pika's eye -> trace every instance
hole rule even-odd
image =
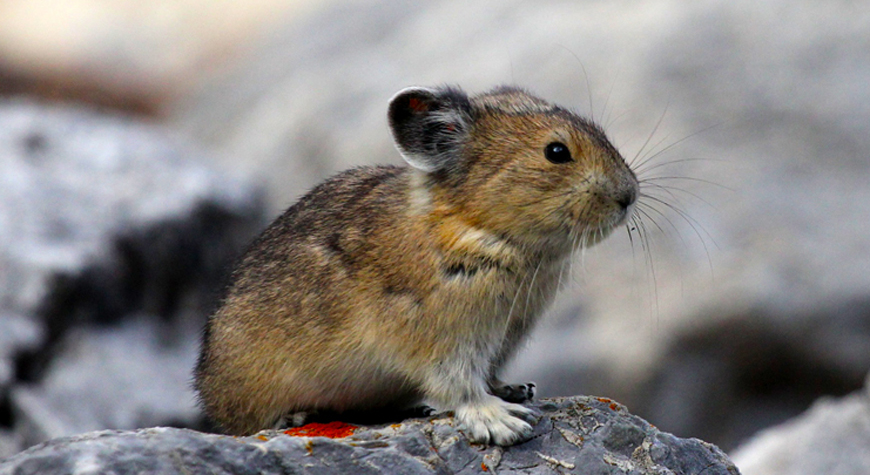
[[[547,160],[555,164],[561,164],[573,161],[570,151],[566,145],[560,142],[552,142],[545,147],[545,156]]]

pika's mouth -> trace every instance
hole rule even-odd
[[[608,211],[599,213],[593,213],[594,219],[589,219],[589,209],[579,212],[579,218],[574,220],[570,233],[576,246],[589,247],[600,242],[610,235],[613,230],[628,223],[636,211],[636,194],[632,193],[630,197],[625,199],[615,199],[607,205]],[[582,218],[585,213],[586,219]]]

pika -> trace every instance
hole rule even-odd
[[[229,434],[245,435],[297,419],[298,414],[409,408],[422,403],[451,412],[472,442],[510,445],[530,438],[536,413],[521,404],[534,396],[534,385],[504,385],[497,375],[553,299],[573,252],[598,242],[631,217],[639,192],[637,177],[597,124],[515,87],[502,86],[472,97],[457,87],[406,88],[395,95],[388,105],[388,122],[397,148],[409,166],[362,167],[345,171],[321,183],[278,217],[252,244],[233,273],[223,301],[206,325],[194,384],[205,412]]]

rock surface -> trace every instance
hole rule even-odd
[[[265,431],[255,436],[240,438],[207,434],[181,429],[157,428],[129,432],[115,431],[96,432],[50,441],[16,455],[0,463],[0,474],[17,474],[153,473],[218,474],[224,473],[297,474],[462,474],[485,473],[509,474],[592,473],[605,474],[708,475],[740,473],[725,455],[714,446],[695,439],[680,439],[657,430],[612,400],[588,397],[576,397],[535,402],[544,415],[536,427],[534,437],[528,442],[508,448],[473,446],[454,426],[454,418],[441,415],[426,419],[409,420],[399,424],[358,428],[346,438],[306,437],[289,436],[277,431]]]
[[[804,414],[783,424],[764,430],[739,447],[733,454],[733,459],[741,468],[743,475],[814,475],[819,474],[842,475],[864,475],[870,472],[870,395],[866,389],[843,398],[825,398],[818,401]]]
[[[49,438],[102,428],[132,428],[162,424],[195,424],[199,417],[187,382],[195,357],[199,330],[227,264],[262,223],[259,190],[248,182],[215,172],[205,164],[206,156],[152,125],[76,107],[57,108],[20,100],[0,102],[0,259],[0,444],[1,456]]]

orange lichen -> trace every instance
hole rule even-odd
[[[264,435],[259,435],[256,437],[260,440],[264,441],[268,441],[268,437]]]
[[[481,466],[481,470],[484,472],[488,472],[489,469],[484,461],[483,463],[482,461]]]
[[[597,397],[599,398],[595,398],[600,402],[606,404],[608,404],[611,410],[616,411],[620,408],[619,407],[618,403],[617,403],[611,399],[603,397]]]
[[[333,421],[328,423],[311,423],[300,427],[288,429],[284,433],[291,436],[320,437],[335,438],[344,438],[353,434],[357,427],[352,425],[337,421]]]

